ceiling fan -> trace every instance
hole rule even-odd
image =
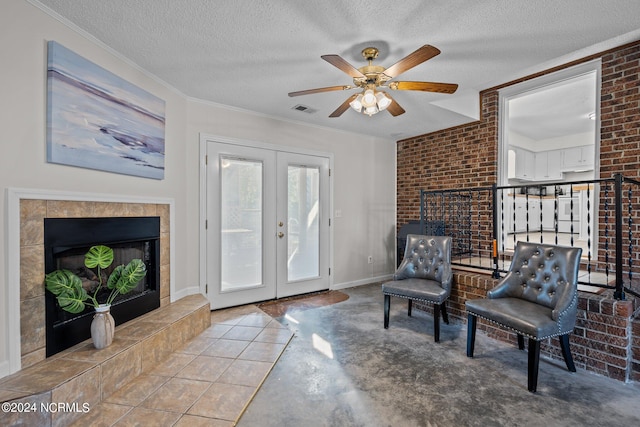
[[[340,117],[350,106],[357,111],[370,116],[386,109],[392,116],[402,115],[405,111],[390,95],[378,89],[405,90],[411,90],[452,94],[457,90],[458,84],[429,82],[403,81],[390,81],[400,74],[440,54],[440,50],[430,45],[425,45],[387,68],[372,63],[379,53],[378,49],[374,47],[368,47],[362,50],[362,56],[370,63],[357,69],[338,55],[333,54],[320,57],[353,78],[353,85],[341,85],[298,91],[288,93],[290,97],[326,92],[359,88],[364,89],[361,93],[352,95],[343,102],[329,117]]]

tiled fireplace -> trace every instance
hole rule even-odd
[[[45,270],[44,231],[44,218],[87,218],[110,217],[151,217],[156,216],[160,218],[160,302],[162,307],[170,302],[170,247],[169,243],[170,229],[170,205],[163,203],[149,203],[72,200],[29,199],[20,199],[19,205],[20,213],[20,280],[20,323],[21,365],[23,369],[45,359],[46,350],[45,317],[45,291],[43,282]]]
[[[111,313],[117,326],[156,309],[160,306],[159,284],[160,220],[158,216],[143,217],[44,218],[45,274],[61,268],[68,270],[80,277],[83,289],[90,295],[94,295],[98,302],[106,302],[110,290],[100,290],[99,284],[100,278],[95,274],[97,270],[85,268],[85,254],[92,245],[106,245],[113,250],[113,263],[101,271],[103,280],[107,281],[117,265],[125,265],[135,258],[141,260],[146,268],[146,274],[130,292],[116,297],[111,304]],[[50,292],[45,292],[46,322],[46,356],[51,356],[89,338],[91,334],[90,330],[95,311],[89,304],[81,313],[70,313],[60,308],[55,295]]]

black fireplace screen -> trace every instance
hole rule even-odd
[[[62,268],[70,270],[80,277],[86,290],[92,295],[99,283],[94,271],[84,266],[84,255],[91,246],[100,244],[110,246],[114,251],[114,262],[102,277],[107,277],[117,265],[126,264],[132,259],[139,258],[145,263],[148,273],[132,292],[117,297],[111,307],[116,326],[159,307],[160,303],[159,275],[160,247],[159,242],[160,232],[159,217],[121,217],[119,218],[47,218],[44,225],[45,261],[45,274]],[[46,290],[46,352],[47,358],[90,337],[90,326],[94,311],[93,307],[87,307],[82,313],[76,314],[68,313],[60,308],[54,295]],[[102,302],[107,298],[98,292],[98,300]]]

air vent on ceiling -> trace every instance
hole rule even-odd
[[[291,108],[298,111],[303,112],[310,114],[317,112],[317,110],[301,104],[298,104]]]

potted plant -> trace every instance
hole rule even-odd
[[[85,255],[84,260],[84,265],[96,273],[98,283],[92,295],[85,289],[80,277],[68,269],[55,270],[45,276],[45,287],[56,296],[58,303],[63,310],[75,314],[83,312],[87,305],[93,306],[96,311],[91,327],[91,333],[95,348],[104,348],[111,344],[113,338],[114,324],[113,318],[110,313],[110,307],[116,297],[120,294],[125,294],[133,290],[146,274],[146,266],[141,259],[133,259],[126,265],[117,265],[108,277],[104,278],[105,270],[110,267],[114,260],[114,253],[112,248],[104,245],[97,245],[91,247]],[[97,299],[99,292],[106,289],[110,291],[105,301],[101,302]]]

